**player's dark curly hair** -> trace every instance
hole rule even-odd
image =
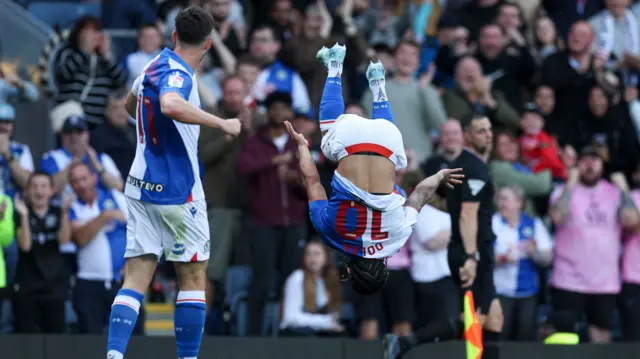
[[[343,262],[344,266],[341,271],[341,280],[345,281],[350,280],[354,291],[362,295],[370,295],[381,289],[388,279],[389,273],[385,263],[383,259],[373,259],[357,257],[350,257]],[[349,271],[346,270],[348,266]]]

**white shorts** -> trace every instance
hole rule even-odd
[[[166,260],[176,262],[199,262],[208,260],[210,255],[210,238],[206,204],[205,200],[201,200],[179,205],[160,205],[144,202],[127,197],[128,216],[127,227],[127,240],[125,258],[136,257],[147,254],[154,254],[159,258],[164,251]]]

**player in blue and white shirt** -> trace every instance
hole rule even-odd
[[[175,263],[180,290],[176,304],[174,324],[179,358],[192,359],[198,355],[205,319],[205,269],[209,254],[209,231],[197,149],[200,125],[218,128],[228,135],[237,136],[242,128],[238,119],[224,120],[201,110],[194,70],[211,46],[211,35],[213,20],[209,12],[197,6],[191,6],[181,11],[176,18],[172,38],[176,45],[175,50],[164,49],[145,69],[135,81],[126,101],[127,111],[136,118],[138,138],[136,155],[126,182],[125,193],[129,211],[127,227],[126,269],[124,284],[114,301],[111,314],[107,355],[108,359],[122,359],[145,292],[156,269],[158,259],[163,253],[167,260]]]

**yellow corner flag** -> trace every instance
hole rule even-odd
[[[464,298],[464,337],[466,344],[467,359],[481,359],[483,351],[482,334],[482,329],[476,313],[473,296],[471,291],[466,291]]]

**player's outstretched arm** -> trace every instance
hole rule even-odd
[[[406,201],[406,205],[415,209],[419,212],[422,208],[433,196],[441,183],[445,183],[449,188],[453,188],[454,185],[461,184],[464,177],[462,173],[462,168],[458,168],[454,169],[444,169],[420,182]]]
[[[239,119],[230,119],[226,120],[210,114],[195,106],[189,103],[176,92],[167,92],[161,96],[160,101],[161,110],[163,114],[177,121],[189,124],[203,125],[208,127],[217,128],[230,135],[236,136],[240,133],[241,125]]]
[[[285,121],[285,125],[290,135],[298,144],[299,164],[300,170],[309,201],[323,200],[327,199],[326,193],[321,183],[319,174],[314,161],[308,148],[308,143],[304,136],[304,135],[297,133],[293,128],[290,122]]]

